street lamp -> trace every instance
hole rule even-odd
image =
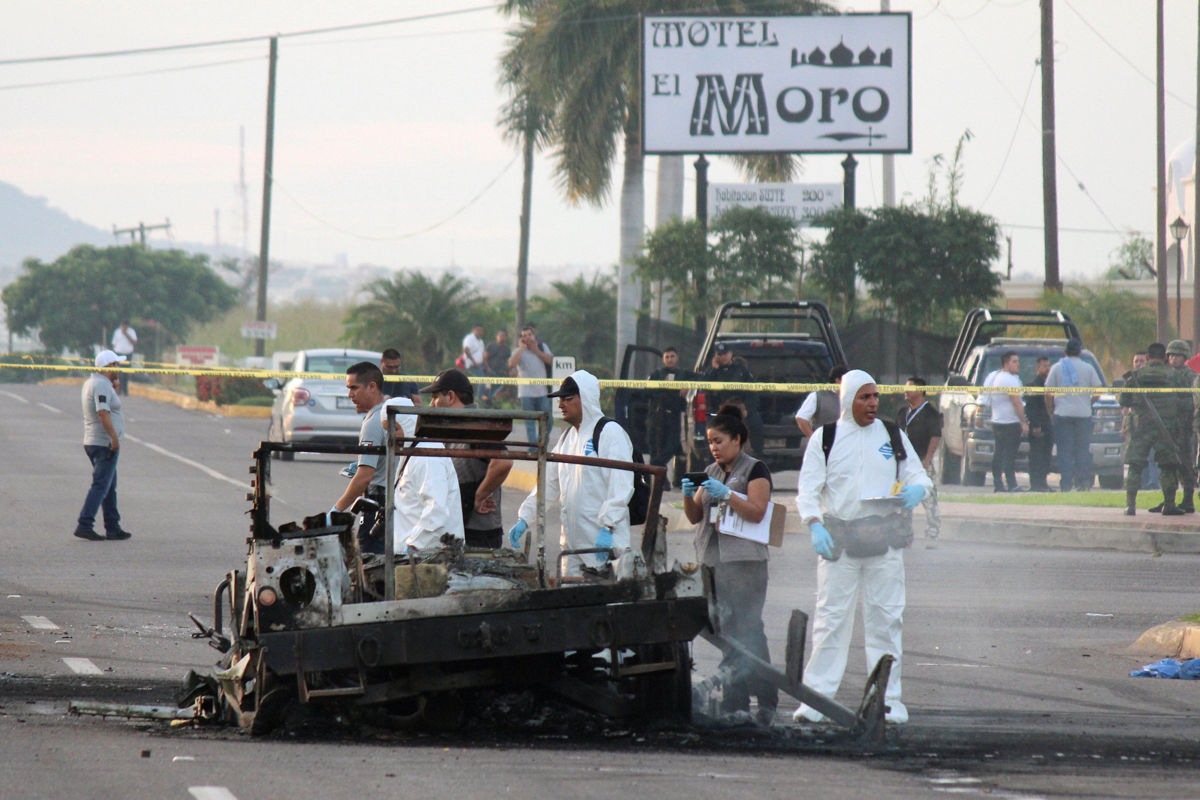
[[[1176,319],[1177,334],[1182,338],[1181,319],[1181,275],[1183,259],[1182,240],[1187,237],[1190,225],[1180,216],[1169,225],[1171,235],[1176,241],[1177,258]],[[1194,339],[1197,332],[1193,332]]]

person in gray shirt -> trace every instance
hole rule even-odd
[[[387,398],[383,391],[383,376],[379,366],[369,361],[363,361],[348,367],[346,383],[350,398],[358,412],[366,414],[360,430],[359,446],[384,446],[383,408]],[[387,485],[384,455],[360,454],[349,485],[330,510],[334,512],[349,510],[360,495],[374,500],[382,510],[385,501]],[[380,510],[362,512],[358,530],[360,552],[366,554],[380,554],[384,552],[383,538],[370,535]]]
[[[503,458],[455,458],[451,459],[458,477],[466,546],[496,549],[502,546],[501,487],[513,466],[512,460]],[[473,387],[467,375],[456,369],[447,369],[438,374],[434,382],[422,388],[419,392],[430,394],[432,407],[476,409]],[[498,442],[492,445],[499,456],[506,446]],[[450,449],[468,448],[467,444],[449,444]]]
[[[1087,490],[1092,480],[1090,450],[1093,394],[1087,393],[1046,393],[1045,402],[1052,419],[1060,476],[1060,491]],[[1046,389],[1077,387],[1081,388],[1100,387],[1101,380],[1096,370],[1081,358],[1082,342],[1073,336],[1066,344],[1064,357],[1051,367],[1045,382]]]
[[[98,371],[83,384],[81,395],[84,429],[84,449],[92,465],[92,481],[77,520],[74,536],[91,541],[130,539],[131,534],[121,527],[117,501],[117,465],[124,428],[122,405],[118,390],[121,377],[117,370],[107,369],[126,360],[111,350],[102,350],[95,358],[94,364]],[[102,511],[106,536],[99,536],[93,528],[98,509]]]
[[[516,367],[518,378],[550,378],[553,355],[549,348],[537,335],[535,325],[528,323],[521,328],[518,346],[512,353],[508,361],[509,367]],[[548,395],[549,389],[546,385],[536,384],[520,384],[517,388],[518,397],[522,410],[551,412],[551,403]],[[537,437],[537,423],[533,420],[526,420],[527,441],[534,442]],[[544,429],[543,443],[548,442],[550,423]]]

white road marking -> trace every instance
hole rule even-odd
[[[7,391],[0,391],[0,394],[7,396],[27,405],[29,401],[23,397],[17,394]]]
[[[53,413],[58,414],[64,413],[61,410],[42,402],[38,402],[37,405]]]
[[[188,789],[189,793],[197,800],[237,800],[236,796],[224,787],[214,786],[195,786]]]
[[[44,630],[61,630],[61,628],[50,620],[43,616],[27,615],[23,615],[22,619],[33,628]]]
[[[86,675],[99,675],[104,673],[89,659],[85,658],[69,658],[63,658],[64,663],[77,674]]]
[[[155,452],[194,468],[215,479],[229,483],[241,489],[246,490],[250,488],[248,481],[240,481],[229,477],[205,465],[172,452],[160,446],[126,434],[125,439],[142,445]]]

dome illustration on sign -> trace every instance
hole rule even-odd
[[[890,46],[877,55],[874,49],[867,45],[859,52],[857,58],[852,49],[845,44],[843,39],[827,53],[819,45],[807,53],[802,53],[796,48],[792,49],[791,66],[809,66],[827,68],[892,67],[893,52]]]

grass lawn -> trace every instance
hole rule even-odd
[[[1125,491],[1090,491],[1063,493],[1052,492],[1020,493],[1012,494],[1006,493],[963,494],[939,494],[939,503],[961,503],[1038,506],[1075,506],[1101,508],[1125,508]],[[1162,493],[1158,491],[1143,491],[1138,494],[1137,507],[1143,510],[1162,502]]]

